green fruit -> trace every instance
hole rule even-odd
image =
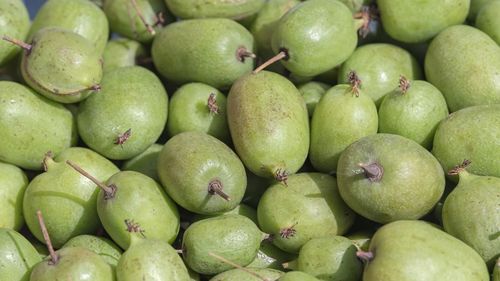
[[[270,268],[280,270],[284,270],[282,264],[285,262],[296,258],[296,255],[291,254],[283,251],[277,247],[273,245],[270,241],[266,241],[262,241],[262,242],[255,258],[247,267],[258,268]]]
[[[160,181],[157,171],[157,163],[158,157],[160,153],[163,148],[163,145],[157,144],[155,143],[148,148],[143,152],[136,156],[124,162],[121,168],[123,170],[127,170],[139,172],[153,179],[158,182]]]
[[[329,70],[345,61],[351,55],[355,48],[357,43],[357,34],[356,32],[358,23],[354,20],[351,12],[344,4],[338,1],[326,0],[310,0],[300,3],[288,11],[279,21],[275,31],[272,37],[272,48],[275,53],[284,52],[284,60],[280,61],[287,69],[293,73],[303,76],[314,76]]]
[[[162,184],[169,196],[179,205],[192,212],[209,215],[226,212],[236,207],[242,199],[245,191],[246,183],[245,169],[237,155],[226,145],[214,137],[201,132],[184,132],[173,137],[166,143],[158,158],[158,173]]]
[[[222,18],[241,19],[257,13],[261,9],[265,2],[265,0],[241,0],[237,1],[215,0],[165,0],[165,2],[174,15],[182,19],[201,18]]]
[[[287,252],[298,253],[301,246],[311,239],[331,235],[343,235],[354,222],[355,214],[345,204],[339,195],[335,178],[325,174],[315,173],[301,173],[292,175],[288,178],[286,187],[279,183],[275,184],[268,188],[260,200],[257,212],[260,227],[265,232],[274,235],[273,244]]]
[[[103,56],[103,68],[104,72],[112,70],[119,67],[133,66],[139,64],[140,64],[141,60],[148,56],[148,52],[145,47],[138,42],[130,39],[124,38],[117,38],[119,39],[110,40],[106,45],[104,49]]]
[[[445,181],[444,173],[439,163],[430,152],[412,140],[397,135],[387,134],[377,134],[362,138],[347,147],[339,158],[337,173],[337,178],[340,194],[349,207],[359,214],[371,220],[381,223],[386,223],[398,220],[411,219],[417,219],[428,213],[439,200],[444,191]]]
[[[183,256],[184,260],[189,267],[200,274],[217,274],[233,268],[233,266],[224,262],[220,259],[216,258],[214,254],[242,266],[250,264],[257,254],[263,235],[257,226],[249,219],[240,215],[226,215],[207,219],[196,222],[190,225],[185,232],[183,237],[182,246]]]
[[[379,120],[379,133],[388,133],[400,135],[415,141],[426,149],[431,149],[435,132],[441,120],[445,119],[448,115],[448,108],[445,99],[439,90],[431,84],[425,81],[409,81],[404,77],[400,77],[400,87],[385,96],[381,104],[378,112]]]
[[[425,73],[428,81],[438,88],[443,93],[451,113],[466,107],[477,105],[500,103],[500,84],[498,81],[498,73],[500,73],[500,46],[495,43],[491,38],[481,31],[473,27],[462,25],[458,25],[447,28],[443,31],[431,42],[425,58]]]
[[[498,137],[500,134],[500,105],[481,105],[462,109],[451,114],[439,124],[434,137],[432,153],[440,162],[444,170],[448,171],[465,159],[471,160],[471,164],[468,168],[468,172],[478,175],[484,175],[500,177],[500,151],[498,148]],[[450,176],[449,178],[457,183],[457,176]]]
[[[65,243],[62,248],[69,247],[82,247],[92,251],[97,254],[105,261],[113,267],[116,267],[120,258],[122,254],[122,250],[112,241],[106,238],[90,235],[80,235],[72,238]]]
[[[315,278],[315,277],[304,272],[298,271],[291,271],[293,272],[288,272],[277,280],[278,281],[320,281],[320,279]]]
[[[470,3],[470,7],[468,15],[468,21],[469,19],[472,23],[475,20],[478,13],[481,9],[483,6],[492,1],[496,1],[494,0],[471,0]]]
[[[349,239],[350,239],[353,244],[358,248],[362,250],[368,251],[371,239],[373,235],[373,231],[368,230],[361,230],[363,231],[358,231],[348,235],[345,236]]]
[[[29,36],[30,37],[43,28],[52,27],[59,27],[77,33],[90,41],[94,46],[97,53],[101,54],[103,51],[109,36],[109,30],[108,21],[103,11],[94,4],[87,0],[50,0],[45,2],[36,14],[30,29]]]
[[[152,55],[153,61],[160,74],[169,80],[179,84],[191,82],[201,82],[219,89],[229,88],[234,81],[244,74],[250,72],[253,67],[253,56],[254,41],[250,32],[233,20],[221,18],[214,19],[197,19],[180,21],[169,25],[162,30],[155,39],[152,46]]]
[[[489,275],[485,264],[479,255],[471,248],[459,240],[430,224],[423,221],[410,221],[402,220],[384,225],[375,233],[370,246],[372,258],[368,258],[369,262],[364,266],[363,281],[373,281],[377,280],[392,281],[410,280],[421,281],[488,281]]]
[[[129,66],[115,69],[105,74],[102,83],[102,89],[98,95],[94,95],[80,104],[77,117],[78,131],[83,141],[92,149],[110,159],[129,159],[143,152],[157,140],[161,134],[167,121],[168,105],[168,97],[166,91],[158,77],[152,72],[144,68],[136,66]]]
[[[321,98],[332,86],[321,82],[311,81],[312,82],[307,82],[297,87],[299,91],[303,97],[306,103],[307,108],[309,117],[312,117],[314,111],[317,104]]]
[[[403,1],[379,0],[377,3],[380,13],[382,22],[384,23],[384,30],[393,38],[399,41],[411,43],[423,42],[432,38],[447,27],[463,23],[467,16],[469,10],[470,0],[440,1]]]
[[[339,1],[343,3],[354,13],[359,12],[363,6],[363,5],[367,5],[371,3],[371,0],[341,0]]]
[[[229,93],[227,103],[229,128],[236,151],[247,168],[256,175],[269,178],[284,179],[286,175],[295,173],[304,164],[309,148],[309,123],[306,105],[300,93],[293,84],[281,75],[265,71],[254,74],[249,74],[242,77],[234,83]]]
[[[475,26],[487,34],[500,46],[500,29],[497,27],[500,26],[500,19],[497,14],[500,14],[500,1],[491,1],[483,6],[479,11],[476,20]]]
[[[258,223],[257,214],[256,210],[255,209],[244,204],[240,204],[235,207],[235,208],[231,210],[221,214],[211,215],[205,215],[195,214],[192,220],[194,222],[205,219],[218,216],[236,214],[244,216],[250,219],[251,220],[256,224]]]
[[[264,277],[267,280],[275,280],[284,275],[285,273],[281,271],[273,269],[261,268],[247,268],[244,270],[236,268],[234,269],[228,270],[217,275],[210,279],[209,281],[236,281],[234,280],[243,281],[262,281]]]
[[[1,35],[20,40],[24,40],[28,33],[30,26],[30,21],[28,11],[22,0],[2,0],[0,3],[0,25]],[[19,53],[20,49],[16,46],[9,43],[3,40],[0,40],[0,66],[4,65],[15,57]]]
[[[14,165],[0,162],[0,215],[0,228],[7,228],[19,231],[24,224],[24,219],[22,209],[22,199],[28,183],[28,179],[25,173],[21,169]]]
[[[318,103],[311,120],[311,143],[310,147],[309,158],[314,168],[318,171],[326,173],[336,172],[338,159],[345,148],[355,141],[363,137],[377,133],[378,123],[377,109],[375,104],[371,98],[363,92],[348,85],[337,85],[326,92],[326,93]]]
[[[480,176],[470,174],[463,168],[459,167],[452,172],[459,175],[459,183],[448,196],[445,201],[442,212],[443,226],[445,231],[466,243],[474,249],[484,260],[491,268],[500,255],[500,238],[499,234],[500,224],[500,218],[498,215],[498,210],[500,194],[500,177]]]
[[[49,156],[44,159],[45,172],[35,177],[29,184],[24,195],[23,210],[27,226],[38,240],[43,242],[44,238],[39,225],[36,213],[40,209],[45,216],[46,226],[51,236],[54,247],[59,248],[71,238],[78,235],[93,233],[97,230],[100,224],[97,214],[96,205],[98,190],[96,185],[81,176],[65,163],[66,160],[74,161],[93,174],[100,180],[105,180],[120,170],[113,163],[91,150],[84,148],[73,147],[65,150],[53,160]]]
[[[496,261],[493,272],[492,281],[500,281],[500,258]]]
[[[341,67],[338,76],[339,83],[345,84],[349,83],[349,72],[355,71],[361,81],[360,89],[374,100],[378,107],[382,101],[383,96],[393,91],[397,86],[397,82],[401,74],[410,80],[422,79],[422,71],[416,59],[407,51],[394,45],[382,43],[375,43],[362,46],[356,49],[352,55]]]
[[[222,141],[227,143],[230,139],[229,130],[227,122],[226,103],[226,98],[218,89],[202,83],[188,83],[180,87],[173,95],[170,101],[169,108],[169,115],[167,125],[168,132],[173,136],[186,131],[195,131],[204,132],[217,138]]]
[[[72,113],[61,105],[49,100],[44,97],[37,94],[29,88],[17,83],[13,82],[0,81],[0,130],[3,136],[0,140],[0,161],[16,165],[24,169],[35,170],[41,170],[43,157],[48,151],[52,151],[54,155],[58,155],[62,151],[67,148],[76,144],[77,133],[75,124]]]
[[[19,233],[14,230],[5,228],[0,228],[0,272],[1,280],[10,281],[28,281],[31,270],[34,265],[41,261],[41,259],[38,253],[28,240]]]

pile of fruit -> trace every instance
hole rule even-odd
[[[102,281],[123,280],[294,281],[500,281],[500,0],[399,1],[335,0],[48,0],[31,20],[22,0],[0,0],[0,281]]]

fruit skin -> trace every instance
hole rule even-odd
[[[353,19],[351,11],[342,3],[338,1],[326,0],[310,0],[301,3],[289,10],[279,21],[271,40],[272,48],[276,55],[283,49],[287,49],[288,58],[280,62],[290,71],[295,74],[302,76],[314,76],[329,70],[345,61],[353,52],[357,43],[357,36],[355,23]]]
[[[355,214],[342,200],[339,194],[335,178],[326,174],[314,173],[300,173],[292,175],[288,178],[286,187],[281,183],[274,184],[267,189],[260,200],[257,210],[259,225],[263,231],[274,235],[273,244],[285,251],[291,253],[298,253],[301,246],[313,238],[331,235],[342,235],[354,224]],[[281,231],[288,228],[295,230],[293,235],[283,236]]]
[[[26,38],[30,27],[30,20],[28,12],[23,1],[15,0],[4,0],[0,2],[0,30],[2,30],[2,36],[7,36],[14,39],[23,40]],[[0,39],[0,67],[3,66],[14,58],[21,50],[20,48],[10,43]]]
[[[500,151],[498,148],[498,137],[500,134],[500,105],[481,105],[462,109],[451,114],[439,124],[434,137],[432,153],[439,161],[445,171],[448,171],[465,159],[472,161],[467,169],[469,172],[477,175],[487,175],[496,177],[500,177]],[[456,183],[458,180],[456,176],[449,176],[447,177]]]
[[[500,257],[496,262],[495,266],[494,267],[492,279],[492,281],[500,281]]]
[[[87,0],[51,0],[45,2],[38,11],[32,23],[28,37],[30,37],[40,30],[47,27],[59,27],[76,33],[91,41],[94,46],[97,53],[102,54],[109,37],[109,26],[108,21],[104,13],[99,7]]]
[[[262,279],[255,276],[245,271],[235,268],[237,269],[231,269],[223,272],[213,277],[208,281],[232,281],[236,280],[241,281],[262,281]],[[246,268],[262,277],[266,278],[270,280],[275,280],[281,276],[283,276],[285,273],[281,271],[273,269],[269,269],[253,268]]]
[[[280,270],[284,270],[282,264],[297,257],[296,255],[285,252],[273,245],[271,241],[264,240],[261,244],[258,252],[256,258],[246,267],[259,268],[270,268]]]
[[[106,238],[90,235],[80,235],[72,238],[65,243],[61,248],[70,247],[83,247],[94,252],[100,256],[100,257],[114,268],[115,268],[122,254],[122,251],[113,241]]]
[[[476,105],[500,103],[500,83],[498,83],[498,74],[500,71],[500,46],[495,43],[491,38],[481,31],[473,27],[462,25],[456,25],[443,30],[439,35],[435,37],[429,46],[425,59],[425,73],[428,81],[438,88],[443,94],[451,112],[467,107]],[[475,71],[478,69],[482,71]]]
[[[500,26],[500,21],[498,15],[500,12],[500,1],[491,1],[483,6],[480,10],[477,16],[475,26],[487,34],[500,46],[500,29],[497,27]]]
[[[321,98],[332,86],[321,82],[311,81],[298,86],[299,91],[303,97],[306,103],[307,108],[309,117],[312,117],[314,111],[317,104]]]
[[[472,22],[476,19],[478,13],[483,6],[492,1],[496,1],[494,0],[471,0],[470,3],[470,7],[468,15],[468,20]]]
[[[262,71],[256,74],[249,74],[242,77],[233,84],[228,96],[227,104],[229,128],[235,149],[242,161],[249,170],[258,176],[272,178],[280,169],[289,174],[295,173],[304,164],[309,148],[309,120],[306,105],[300,93],[290,81],[278,74],[266,71]]]
[[[444,230],[472,247],[484,260],[491,269],[495,262],[500,256],[500,238],[497,231],[500,227],[500,218],[498,215],[498,209],[500,194],[500,178],[496,177],[480,176],[470,174],[465,170],[459,171],[459,183],[448,196],[445,201],[442,211],[442,217]]]
[[[104,49],[103,54],[103,71],[106,72],[119,67],[123,67],[137,65],[140,61],[142,59],[148,56],[148,52],[144,46],[137,41],[125,38],[119,38],[108,41]]]
[[[43,157],[48,151],[52,151],[56,156],[65,149],[76,144],[77,136],[76,126],[73,116],[70,111],[62,105],[52,101],[36,93],[29,88],[20,84],[14,82],[0,81],[0,130],[3,136],[0,140],[0,161],[12,164],[24,169],[33,170],[41,170]]]
[[[160,181],[157,171],[157,163],[158,157],[160,153],[164,146],[156,143],[148,148],[140,154],[124,162],[121,168],[123,170],[127,170],[136,171],[141,173],[153,179],[158,182]]]
[[[194,213],[211,215],[223,213],[234,209],[242,200],[246,186],[246,176],[244,167],[237,155],[226,145],[214,137],[201,132],[189,131],[174,136],[166,143],[158,158],[158,173],[164,189],[175,202],[184,208]],[[226,200],[216,194],[209,194],[209,184],[218,179],[222,187],[222,191],[229,196],[230,200]]]
[[[443,170],[438,162],[431,153],[413,141],[398,135],[380,133],[362,138],[347,147],[339,158],[337,173],[337,180],[340,194],[349,207],[364,217],[380,223],[386,223],[398,220],[411,219],[418,219],[430,211],[439,200],[444,191],[445,183],[445,178]],[[384,171],[380,173],[381,179],[369,178],[360,165],[379,165]]]
[[[278,281],[319,281],[321,280],[313,276],[304,272],[298,271],[291,271],[293,272],[288,272],[277,280]]]
[[[154,64],[161,75],[169,80],[179,84],[190,82],[201,82],[222,90],[230,87],[232,83],[242,75],[251,71],[254,64],[252,58],[243,58],[241,62],[237,52],[239,48],[243,48],[250,52],[254,50],[254,40],[250,32],[233,20],[222,18],[208,18],[206,19],[195,19],[179,21],[168,25],[158,34],[153,43],[151,52]]]
[[[383,280],[388,281],[399,281],[403,280],[420,281],[488,281],[489,275],[485,264],[479,255],[471,248],[464,243],[427,222],[402,220],[383,225],[374,235],[369,249],[374,253],[374,258],[364,266],[363,281]]]
[[[242,266],[250,264],[257,254],[263,235],[257,226],[249,219],[243,216],[234,214],[236,215],[226,215],[207,219],[196,222],[190,225],[184,233],[182,244],[183,256],[185,263],[193,270],[201,274],[217,274],[233,268],[233,266],[223,262],[209,254],[212,253],[222,257]]]
[[[7,228],[19,231],[24,224],[24,219],[22,209],[22,199],[28,183],[28,179],[23,170],[14,165],[0,162],[0,215],[0,228]]]
[[[440,1],[400,1],[396,2],[389,0],[379,0],[377,3],[383,25],[385,31],[393,38],[399,41],[410,43],[416,43],[423,42],[432,38],[447,27],[463,23],[467,16],[469,10],[470,0]]]
[[[430,83],[420,80],[410,81],[410,87],[406,92],[402,92],[401,89],[394,90],[386,95],[383,99],[378,112],[379,120],[379,133],[386,133],[397,134],[413,140],[428,150],[431,149],[435,132],[441,120],[445,119],[449,114],[446,101],[440,91]]]
[[[78,131],[83,141],[92,149],[110,159],[119,160],[129,159],[143,152],[159,138],[167,121],[168,107],[168,97],[166,91],[158,77],[152,72],[142,67],[136,66],[129,66],[115,69],[105,74],[102,83],[102,88],[98,95],[93,95],[79,105],[77,117]],[[118,137],[130,129],[131,131],[130,137],[120,145],[117,141]]]
[[[256,13],[261,9],[265,2],[265,0],[244,0],[236,1],[214,0],[165,0],[165,2],[172,13],[178,17],[183,19],[202,18],[223,18],[240,19],[245,18]]]
[[[28,281],[32,267],[41,261],[41,258],[36,250],[26,238],[14,230],[5,228],[0,228],[0,275],[3,281]]]

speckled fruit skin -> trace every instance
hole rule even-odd
[[[439,200],[444,191],[445,181],[444,173],[439,163],[430,152],[415,142],[402,136],[390,134],[377,134],[362,138],[348,146],[341,155],[338,162],[337,179],[340,194],[344,200],[354,211],[368,219],[381,223],[385,223],[405,219],[417,219],[428,213]],[[384,169],[381,179],[373,181],[365,175],[364,170],[360,167],[360,163],[367,165],[376,163]]]
[[[236,280],[241,281],[261,281],[263,280],[247,272],[240,269],[230,269],[211,278],[210,281],[232,281]],[[275,280],[281,276],[283,276],[285,273],[281,271],[273,269],[249,268],[250,271],[254,272],[260,276],[266,278],[270,280]]]
[[[173,14],[183,19],[202,18],[219,18],[242,19],[258,12],[262,7],[266,1],[264,0],[240,0],[236,1],[218,0],[165,0],[165,2]]]
[[[229,129],[236,151],[246,167],[256,175],[269,178],[274,177],[277,170],[282,169],[291,174],[296,172],[304,164],[309,148],[309,120],[305,102],[300,93],[292,83],[281,75],[266,71],[262,71],[256,74],[249,74],[242,77],[234,83],[229,93],[227,103]]]
[[[14,39],[25,40],[30,27],[30,21],[28,12],[23,2],[18,0],[4,0],[0,2],[0,25],[1,35],[10,37]],[[21,50],[19,47],[3,40],[0,40],[0,66],[2,66],[13,59]]]
[[[28,179],[24,171],[15,165],[0,162],[0,217],[0,228],[7,228],[19,231],[24,224],[24,219],[22,209],[22,199],[26,188],[28,184]]]
[[[148,56],[148,52],[144,46],[137,41],[125,38],[116,38],[118,39],[109,40],[106,45],[103,52],[103,71],[106,72],[119,67],[123,67],[137,65],[140,61],[142,59]]]
[[[498,1],[493,1],[486,4],[482,7],[477,16],[475,26],[487,34],[500,46],[500,17],[497,16],[500,14],[500,1],[496,0]]]
[[[427,222],[402,220],[383,225],[374,235],[369,249],[375,254],[373,260],[366,264],[363,275],[363,281],[374,281],[378,280],[393,281],[409,280],[422,281],[489,281],[489,275],[486,265],[479,255],[471,248],[461,241]]]
[[[423,42],[430,39],[449,26],[463,23],[469,11],[470,0],[438,1],[419,0],[415,1],[405,1],[379,0],[377,2],[381,17],[384,29],[390,36],[396,40],[408,43],[416,43]]]
[[[498,140],[500,137],[500,105],[481,105],[462,109],[451,114],[441,122],[436,131],[434,138],[432,153],[439,161],[446,172],[466,159],[470,160],[471,164],[467,168],[468,172],[478,175],[486,175],[500,177],[500,151],[498,148]],[[456,176],[447,177],[455,182],[458,180]]]
[[[428,81],[438,88],[443,93],[451,113],[466,107],[477,105],[500,103],[500,47],[488,35],[473,27],[462,25],[457,25],[448,28],[441,32],[430,44],[425,59],[425,73]]]
[[[88,249],[94,252],[100,256],[104,260],[113,267],[116,267],[120,258],[122,254],[122,250],[111,240],[107,238],[98,236],[88,235],[79,235],[72,238],[65,243],[62,247],[83,247]]]
[[[26,281],[30,280],[29,277],[32,267],[41,261],[41,258],[36,250],[28,240],[19,233],[11,229],[4,228],[0,228],[0,275],[3,281]]]

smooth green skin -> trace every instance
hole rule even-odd
[[[131,237],[132,238],[130,246],[122,255],[116,268],[117,281],[135,281],[139,280],[158,281],[189,281],[190,277],[187,269],[181,258],[173,247],[164,241],[152,239],[143,239],[136,234],[132,234]]]
[[[293,272],[288,272],[276,281],[320,281],[320,279],[318,279],[315,277],[304,272],[298,271],[291,271]]]
[[[315,238],[309,241],[301,247],[299,254],[298,259],[288,263],[289,269],[298,270],[307,273],[321,280],[328,281],[334,281],[338,280],[347,281],[357,281],[362,277],[363,266],[361,262],[356,256],[357,249],[351,240],[342,236],[328,236],[330,237]]]
[[[471,0],[470,3],[470,7],[468,15],[468,20],[472,22],[476,19],[478,13],[483,6],[492,1],[496,1],[494,0]]]
[[[33,170],[41,170],[43,157],[48,151],[52,151],[56,156],[65,149],[76,144],[77,138],[77,133],[75,121],[71,112],[62,105],[47,99],[25,86],[14,82],[0,81],[0,130],[2,133],[2,138],[0,138],[0,161],[12,164],[24,169]]]
[[[478,176],[471,174],[464,170],[459,173],[459,183],[448,196],[445,201],[442,212],[443,227],[445,231],[466,243],[478,252],[491,269],[495,262],[500,256],[500,218],[498,215],[498,209],[500,194],[500,178],[496,177]]]
[[[24,193],[28,184],[28,179],[23,170],[14,165],[0,162],[0,228],[7,228],[19,231],[24,224],[24,219],[22,209],[22,204]]]
[[[384,23],[384,30],[393,38],[399,41],[410,43],[418,43],[426,41],[432,38],[447,27],[463,23],[465,20],[469,11],[470,0],[465,0],[443,1],[437,0],[431,1],[427,0],[407,1],[400,1],[396,2],[389,0],[379,0],[377,3],[380,13],[382,22]]]
[[[116,33],[124,37],[147,44],[151,42],[159,31],[164,27],[160,24],[154,26],[158,19],[158,14],[161,13],[165,20],[165,24],[172,22],[173,18],[171,17],[163,0],[135,0],[138,8],[148,25],[152,26],[156,34],[151,34],[146,27],[137,13],[132,1],[128,0],[105,0],[102,8],[109,22],[111,32]]]
[[[264,0],[240,0],[236,1],[218,0],[165,0],[165,2],[172,13],[178,17],[183,19],[202,18],[221,18],[240,19],[245,18],[258,12],[263,6],[266,1]]]
[[[244,204],[240,204],[235,207],[235,208],[231,210],[221,214],[211,215],[205,215],[195,214],[192,220],[193,222],[208,218],[214,217],[216,216],[225,215],[236,214],[244,216],[250,219],[256,224],[258,223],[257,215],[257,211],[255,209]]]
[[[347,6],[353,13],[359,12],[361,9],[363,5],[367,5],[371,3],[371,0],[340,0],[340,2],[341,2]]]
[[[152,72],[142,67],[137,66],[121,67],[106,73],[102,81],[102,88],[98,95],[93,95],[80,104],[77,116],[78,131],[83,141],[92,149],[110,159],[119,160],[129,159],[138,155],[143,152],[155,142],[161,134],[167,121],[168,107],[168,97],[166,91],[158,77]],[[121,145],[115,143],[119,135],[122,134],[131,128],[131,136]]]
[[[241,76],[252,71],[254,63],[252,58],[246,58],[241,62],[236,51],[242,47],[251,52],[254,50],[254,40],[252,34],[241,25],[230,19],[220,18],[208,19],[196,19],[179,21],[168,25],[158,34],[153,43],[151,52],[154,64],[161,75],[178,84],[184,84],[190,82],[201,82],[222,90],[230,87],[233,82]]]
[[[350,10],[342,3],[338,1],[326,0],[308,0],[297,5],[286,13],[280,20],[272,37],[271,43],[273,51],[277,54],[283,49],[287,50],[289,59],[280,61],[289,71],[301,76],[314,76],[326,71],[342,63],[351,55],[355,48],[357,43],[357,27]]]
[[[23,211],[28,228],[39,241],[44,241],[36,213],[40,209],[44,215],[44,220],[54,247],[59,248],[71,238],[81,234],[95,233],[100,225],[97,214],[96,205],[97,196],[99,191],[97,186],[66,164],[66,160],[70,160],[95,177],[99,180],[105,180],[120,170],[113,163],[91,150],[84,148],[72,147],[64,151],[54,160],[46,159],[47,170],[31,180],[25,192],[23,202]]]
[[[121,168],[123,170],[127,170],[136,171],[141,173],[153,179],[158,182],[160,181],[157,171],[157,161],[160,153],[163,148],[163,145],[157,144],[155,143],[148,148],[143,152],[136,156],[124,162]]]
[[[284,270],[282,263],[286,262],[296,258],[296,255],[291,254],[283,251],[277,247],[272,244],[271,242],[263,241],[260,246],[259,250],[256,257],[247,267],[260,268],[270,268],[280,270]]]
[[[80,235],[72,238],[65,243],[61,248],[72,247],[82,247],[92,251],[100,256],[100,257],[114,268],[116,267],[120,258],[122,254],[122,250],[111,240],[106,238],[90,235]]]
[[[428,81],[438,88],[443,93],[451,113],[463,108],[476,105],[500,103],[500,46],[486,34],[472,26],[458,25],[447,28],[443,31],[431,42],[425,58],[425,73]]]
[[[148,51],[146,49],[142,44],[137,41],[125,38],[119,38],[112,40],[108,41],[104,49],[103,56],[103,68],[104,72],[112,70],[116,68],[137,65],[140,59],[144,58],[148,55]]]
[[[214,137],[201,132],[190,131],[179,134],[171,138],[165,145],[158,158],[158,172],[162,185],[171,198],[178,204],[191,212],[208,215],[226,212],[236,207],[242,200],[246,186],[246,175],[244,167],[237,155],[226,145]],[[208,192],[209,184],[214,180],[219,180],[222,185],[222,191],[230,197],[229,201],[224,199],[220,196]]]
[[[24,49],[21,62],[21,70],[22,76],[26,83],[36,91],[50,99],[62,103],[74,103],[82,101],[97,91],[93,88],[100,84],[102,77],[102,68],[101,55],[95,48],[89,40],[71,31],[57,27],[50,27],[39,30],[34,36],[30,43],[34,47],[28,52]]]
[[[471,160],[471,164],[467,168],[468,172],[478,175],[487,175],[496,177],[500,177],[500,151],[498,148],[498,140],[500,137],[500,105],[484,105],[466,108],[455,112],[451,114],[439,124],[434,137],[432,153],[439,161],[445,171],[448,171],[465,159]],[[447,177],[456,183],[459,179],[455,176],[449,176]]]
[[[387,224],[378,229],[373,238],[370,247],[370,251],[374,251],[375,258],[366,264],[363,275],[363,281],[383,280],[388,281],[474,281],[489,281],[489,276],[487,267],[479,255],[471,248],[459,240],[427,222],[403,220]]]
[[[447,117],[449,113],[446,101],[440,91],[430,83],[422,80],[410,81],[410,87],[407,92],[403,93],[399,88],[391,92],[384,97],[378,111],[379,127],[378,131],[381,133],[388,133],[400,135],[413,140],[425,148],[429,150],[431,149],[435,132],[439,123]]]
[[[499,258],[496,263],[494,268],[492,277],[492,281],[500,281],[500,258]]]
[[[484,5],[479,12],[476,19],[475,26],[487,34],[500,46],[500,28],[498,28],[500,25],[500,17],[497,16],[500,14],[500,1],[492,1]]]
[[[227,101],[226,97],[218,89],[202,83],[188,83],[178,88],[171,98],[169,106],[169,116],[167,124],[167,129],[171,136],[187,131],[195,131],[204,132],[217,138],[227,144],[230,139],[229,130],[227,122],[227,112],[226,107]],[[217,113],[211,112],[208,106],[208,102],[209,96],[214,93],[219,112]]]
[[[349,207],[362,216],[376,222],[383,223],[406,219],[417,219],[428,213],[440,199],[445,187],[445,178],[443,170],[438,162],[429,151],[410,139],[398,135],[378,133],[380,134],[363,137],[346,148],[339,158],[337,173],[337,180],[340,194]],[[364,171],[359,165],[360,163],[367,164],[378,163],[383,169],[383,175],[379,181],[373,181],[366,177]]]
[[[273,244],[283,250],[290,253],[298,253],[301,246],[311,239],[329,235],[342,235],[354,224],[355,214],[342,200],[338,192],[336,181],[332,176],[318,173],[301,173],[289,176],[286,188],[282,183],[278,183],[268,188],[261,198],[257,210],[259,225],[264,232],[274,234]],[[296,231],[295,235],[284,239],[280,235],[280,230],[293,226]]]
[[[14,230],[5,228],[0,228],[0,272],[1,280],[10,281],[28,281],[32,267],[41,261],[41,258],[36,250],[26,238]]]
[[[49,0],[44,3],[37,13],[32,23],[28,37],[30,37],[40,30],[47,27],[59,27],[76,33],[84,37],[94,44],[96,52],[102,54],[109,36],[109,25],[106,16],[102,10],[93,3],[87,0]]]
[[[373,236],[373,231],[369,231],[363,230],[362,231],[358,231],[354,233],[344,236],[351,240],[351,242],[361,249],[362,250],[368,251],[372,236]]]
[[[306,103],[307,108],[309,117],[313,117],[313,113],[317,104],[322,97],[332,86],[321,82],[311,81],[298,86],[299,91],[303,97]]]
[[[304,164],[309,148],[309,121],[306,104],[300,93],[292,83],[281,75],[266,71],[262,71],[256,74],[248,74],[237,80],[229,92],[227,103],[229,128],[235,149],[242,161],[249,170],[258,176],[269,178],[273,178],[279,169],[285,170],[289,174],[295,173]]]
[[[265,2],[263,6],[257,14],[255,19],[249,28],[250,32],[253,34],[259,55],[261,56],[264,54],[272,53],[271,42],[272,35],[276,29],[277,24],[280,18],[289,10],[293,7],[302,1],[296,0],[270,0]]]
[[[24,2],[20,0],[4,0],[0,2],[0,29],[3,36],[7,36],[14,39],[23,40],[26,38],[30,27],[30,18]],[[13,59],[21,50],[20,48],[15,45],[3,40],[0,40],[0,66],[2,66]]]
[[[361,90],[374,100],[377,106],[379,106],[384,96],[394,90],[398,84],[397,82],[401,74],[410,80],[415,80],[422,79],[422,71],[416,59],[407,51],[397,46],[384,43],[375,43],[361,46],[355,50],[351,57],[342,65],[338,74],[338,78],[339,84],[349,84],[348,75],[349,71],[355,71],[361,80]]]
[[[251,274],[246,271],[239,269],[232,269],[219,274],[210,279],[209,281],[232,281],[236,280],[241,281],[262,281],[263,278],[266,278],[268,280],[275,280],[279,278],[285,274],[284,272],[278,270],[265,268],[251,268],[247,268],[247,269],[259,275],[261,278],[259,278]]]
[[[70,247],[61,249],[55,252],[59,257],[58,263],[54,265],[50,264],[50,256],[33,267],[29,281],[65,280],[78,281],[94,280],[92,281],[111,281],[115,280],[115,274],[112,267],[97,254],[83,247]]]
[[[106,181],[106,185],[114,184],[117,188],[114,197],[108,199],[104,199],[105,193],[101,188],[97,200],[97,212],[104,228],[115,243],[125,250],[129,248],[131,241],[131,235],[127,230],[124,223],[125,220],[131,220],[139,225],[144,232],[144,236],[149,239],[156,239],[170,243],[174,241],[179,231],[180,225],[179,213],[176,204],[165,193],[160,185],[152,179],[140,173],[133,171],[123,171],[113,175]]]
[[[345,148],[355,141],[366,136],[376,134],[378,129],[378,122],[377,109],[373,100],[361,90],[358,97],[353,93],[351,85],[337,85],[326,92],[322,99],[318,103],[311,120],[311,143],[310,147],[309,158],[314,168],[318,171],[326,173],[336,172],[338,159]]]
[[[233,266],[211,256],[209,253],[213,253],[242,266],[250,264],[256,257],[263,235],[255,223],[242,215],[230,215],[220,216],[199,221],[192,224],[188,227],[184,234],[182,242],[183,257],[186,264],[195,271],[201,274],[217,274],[234,268]]]

